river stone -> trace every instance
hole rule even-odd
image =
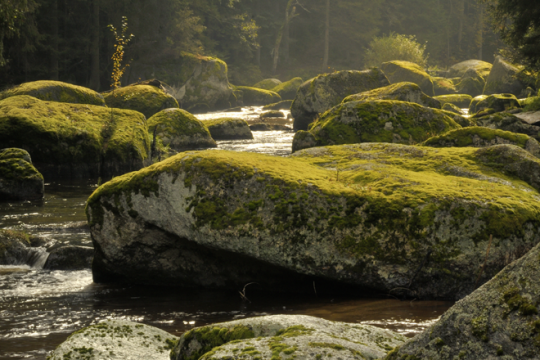
[[[484,100],[489,96],[485,95],[480,95],[475,97],[474,97],[470,103],[469,108],[469,115],[473,115],[477,113],[477,104]]]
[[[280,96],[276,93],[272,91],[252,87],[242,86],[236,86],[235,89],[242,92],[243,104],[245,106],[261,106],[271,104],[278,102],[282,100]]]
[[[534,138],[540,142],[540,126],[530,125],[518,118],[514,115],[506,113],[498,113],[480,117],[476,119],[476,125],[486,127],[493,129],[498,129],[520,134],[524,134]]]
[[[424,141],[430,137],[461,127],[450,117],[439,110],[424,107],[411,102],[380,100],[373,101],[355,101],[347,102],[333,108],[311,125],[309,132],[314,136],[317,146],[348,144],[367,142],[386,142],[391,143],[414,144]],[[311,140],[307,142],[299,138],[304,135],[299,135],[298,141],[293,138],[293,149],[301,150],[300,142],[306,145],[312,144]]]
[[[124,320],[109,320],[84,328],[73,333],[48,356],[46,360],[100,360],[104,359],[155,360],[170,360],[170,351],[176,343],[177,337],[155,327]]]
[[[465,360],[492,359],[522,360],[539,358],[540,332],[540,318],[537,307],[540,302],[540,268],[539,264],[540,254],[540,245],[536,245],[529,253],[506,267],[490,281],[446,311],[438,322],[387,356],[386,360],[430,359],[437,360],[446,360],[461,359]],[[490,257],[486,257],[490,262]]]
[[[221,119],[207,120],[203,122],[209,131],[213,139],[218,140],[228,140],[249,139],[253,139],[253,135],[250,129],[248,124],[245,120],[241,119],[227,118],[219,118]]]
[[[495,112],[501,112],[510,110],[520,108],[521,106],[518,99],[514,95],[510,94],[496,94],[494,95],[490,95],[476,104],[476,112],[480,112],[481,110],[491,109]]]
[[[94,253],[94,249],[92,247],[82,246],[64,246],[54,250],[50,253],[44,266],[44,269],[53,270],[78,270],[91,268]]]
[[[266,90],[271,90],[282,83],[279,79],[275,79],[271,78],[272,79],[266,79],[259,82],[252,86],[252,87]]]
[[[469,60],[458,63],[449,68],[447,76],[451,78],[458,77],[462,77],[468,72],[466,71],[472,70],[479,73],[481,76],[486,77],[488,76],[493,66],[493,65],[487,62],[479,60],[473,60]]]
[[[106,103],[108,107],[133,110],[143,113],[148,119],[162,110],[170,108],[179,108],[177,100],[172,96],[168,94],[159,87],[148,85],[133,84],[133,85],[128,86],[104,93]]]
[[[301,315],[272,315],[245,319],[222,323],[196,328],[187,332],[181,336],[176,347],[171,352],[171,360],[198,359],[231,359],[235,358],[250,359],[320,359],[324,358],[349,359],[377,359],[387,354],[389,350],[404,343],[405,337],[395,332],[368,325],[352,324],[330,321],[314,317]]]
[[[341,71],[320,75],[302,84],[298,91],[291,107],[291,113],[294,119],[294,130],[307,130],[309,124],[313,122],[317,117],[342,102],[345,97],[370,90],[390,85],[390,83],[382,71],[378,69],[373,69],[362,71]]]
[[[434,147],[464,147],[468,146],[477,147],[484,147],[502,144],[512,144],[524,149],[536,157],[540,157],[540,146],[537,140],[524,134],[517,134],[512,132],[475,126],[468,128],[453,130],[445,134],[433,137],[425,141],[420,145]]]
[[[508,93],[516,96],[520,96],[522,92],[526,87],[518,78],[519,69],[513,65],[504,60],[501,56],[497,56],[493,65],[493,67],[489,75],[486,80],[486,83],[483,94],[487,95]]]
[[[283,100],[294,100],[297,92],[300,87],[304,82],[302,78],[297,77],[282,83],[276,86],[272,90],[280,95]]]
[[[364,143],[351,145],[312,148],[300,151],[287,158],[233,151],[206,151],[182,153],[139,171],[114,178],[97,189],[89,199],[86,210],[95,249],[93,275],[96,282],[130,281],[143,284],[216,287],[240,289],[247,283],[256,282],[265,290],[313,291],[313,281],[325,280],[347,285],[349,289],[371,289],[422,298],[454,299],[462,297],[474,289],[480,264],[492,235],[490,259],[480,281],[485,281],[540,242],[540,161],[521,148],[509,144],[482,148],[434,148],[389,144]]]
[[[0,142],[3,146],[23,148],[29,152],[32,157],[33,164],[48,181],[56,179],[83,179],[114,176],[142,168],[149,161],[150,143],[146,120],[143,114],[132,110],[112,109],[101,106],[74,104],[39,100],[28,95],[10,97],[0,101]]]
[[[43,198],[44,192],[44,181],[43,177],[32,164],[30,155],[26,150],[14,148],[0,149],[0,201],[13,200],[38,200]]]
[[[388,78],[391,83],[410,82],[417,84],[421,88],[423,92],[429,96],[435,96],[433,82],[429,74],[424,71],[421,66],[411,62],[405,61],[389,61],[391,62],[386,62],[381,65],[381,69]]]
[[[45,101],[51,101],[78,104],[84,104],[102,106],[106,106],[105,101],[103,96],[95,91],[84,87],[58,81],[44,80],[29,82],[18,85],[1,92],[0,93],[0,100],[14,96],[27,95]]]
[[[30,240],[28,234],[19,231],[0,229],[0,265],[10,265],[23,264],[28,252],[28,246],[30,246]]]
[[[164,145],[169,146],[172,151],[182,151],[190,149],[213,148],[218,147],[209,131],[202,122],[186,111],[181,109],[166,109],[151,117],[148,121],[149,132],[154,135],[156,139],[160,140]]]
[[[423,93],[419,86],[413,83],[407,82],[403,82],[401,83],[393,84],[388,86],[349,96],[344,99],[343,103],[354,101],[388,100],[395,100],[415,103],[423,106],[437,109],[441,109],[441,102],[430,97]]]

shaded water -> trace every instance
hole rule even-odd
[[[408,336],[418,333],[434,322],[453,303],[447,302],[413,302],[384,298],[346,297],[323,293],[302,295],[280,294],[264,294],[248,287],[246,292],[250,302],[243,301],[237,291],[214,291],[197,289],[157,288],[119,284],[93,284],[90,270],[76,271],[51,271],[23,266],[0,266],[0,359],[45,359],[47,353],[67,338],[73,331],[105,319],[118,318],[142,322],[165,330],[177,335],[195,326],[266,314],[303,314],[316,316],[331,320],[370,324],[398,331]],[[45,238],[44,247],[51,249],[65,244],[92,246],[84,212],[85,202],[96,186],[93,182],[46,184],[44,201],[0,203],[0,228],[19,228]],[[254,132],[254,139],[247,141],[218,141],[218,148],[239,151],[250,151],[283,156],[290,154],[293,133],[289,131]],[[230,112],[204,116],[231,117]]]

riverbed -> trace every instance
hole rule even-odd
[[[331,293],[293,294],[268,294],[246,287],[247,301],[241,297],[238,290],[220,290],[186,289],[178,287],[158,288],[120,284],[94,284],[90,270],[74,271],[51,271],[40,269],[39,264],[34,267],[26,265],[0,266],[0,359],[45,359],[48,353],[67,338],[73,331],[106,319],[127,319],[158,327],[176,335],[197,326],[236,319],[271,314],[301,314],[317,316],[330,320],[369,324],[397,331],[407,336],[412,336],[422,331],[438,319],[453,303],[438,301],[401,301],[381,294],[339,296]],[[92,246],[84,210],[86,199],[97,187],[96,181],[47,183],[45,187],[45,197],[42,201],[0,203],[0,228],[22,229],[46,239],[43,247],[50,249],[66,244]],[[218,149],[255,152],[278,156],[290,155],[293,135],[292,129],[279,131],[254,132],[254,140],[218,141]],[[262,108],[245,108],[236,112],[204,114],[199,117],[202,121],[221,117],[243,118],[250,123],[257,122]]]

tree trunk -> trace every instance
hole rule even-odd
[[[479,60],[483,60],[483,40],[484,20],[484,9],[483,4],[479,4],[480,8],[480,12],[479,27],[480,27],[479,32],[479,49],[478,58]]]
[[[99,0],[93,0],[93,15],[92,34],[93,32],[91,50],[92,55],[91,64],[91,72],[89,86],[92,90],[99,91],[100,89],[100,65],[99,67],[100,58],[99,43],[100,31],[99,27],[100,27],[99,15],[100,11]]]
[[[284,31],[283,48],[283,55],[284,63],[288,65],[289,57],[289,44],[290,36],[289,38],[290,21],[287,21],[285,25]]]
[[[464,0],[462,0],[462,1],[458,3],[459,9],[458,8],[459,14],[459,23],[458,42],[458,48],[460,52],[462,49],[461,44],[462,46],[463,30],[463,25],[465,14],[465,7]]]
[[[59,48],[59,30],[58,7],[58,0],[53,0],[52,3],[51,19],[52,25],[51,50],[50,65],[50,80],[59,80],[59,66],[58,62]]]
[[[322,68],[323,66],[323,71],[327,71],[328,67],[329,53],[329,48],[330,26],[330,0],[326,0],[326,16],[325,33],[324,54],[323,63]]]

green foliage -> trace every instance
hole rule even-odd
[[[129,64],[127,64],[122,67],[125,52],[125,48],[134,36],[133,34],[127,35],[128,24],[127,23],[127,17],[123,16],[122,19],[121,31],[119,34],[115,27],[111,24],[108,25],[111,31],[114,35],[116,43],[114,45],[115,51],[112,57],[113,62],[113,66],[111,87],[113,90],[119,88],[121,85],[121,79],[125,71]]]
[[[4,50],[4,37],[10,37],[19,35],[21,28],[25,25],[25,21],[28,14],[34,12],[38,4],[33,0],[4,0],[0,2],[0,67],[5,66],[6,64],[6,60],[3,56]]]
[[[427,66],[428,54],[425,53],[427,45],[421,45],[417,40],[415,35],[404,35],[392,33],[388,36],[384,37],[375,37],[371,42],[365,56],[365,67],[377,67],[385,62],[397,60],[409,61],[415,63],[424,68]]]

